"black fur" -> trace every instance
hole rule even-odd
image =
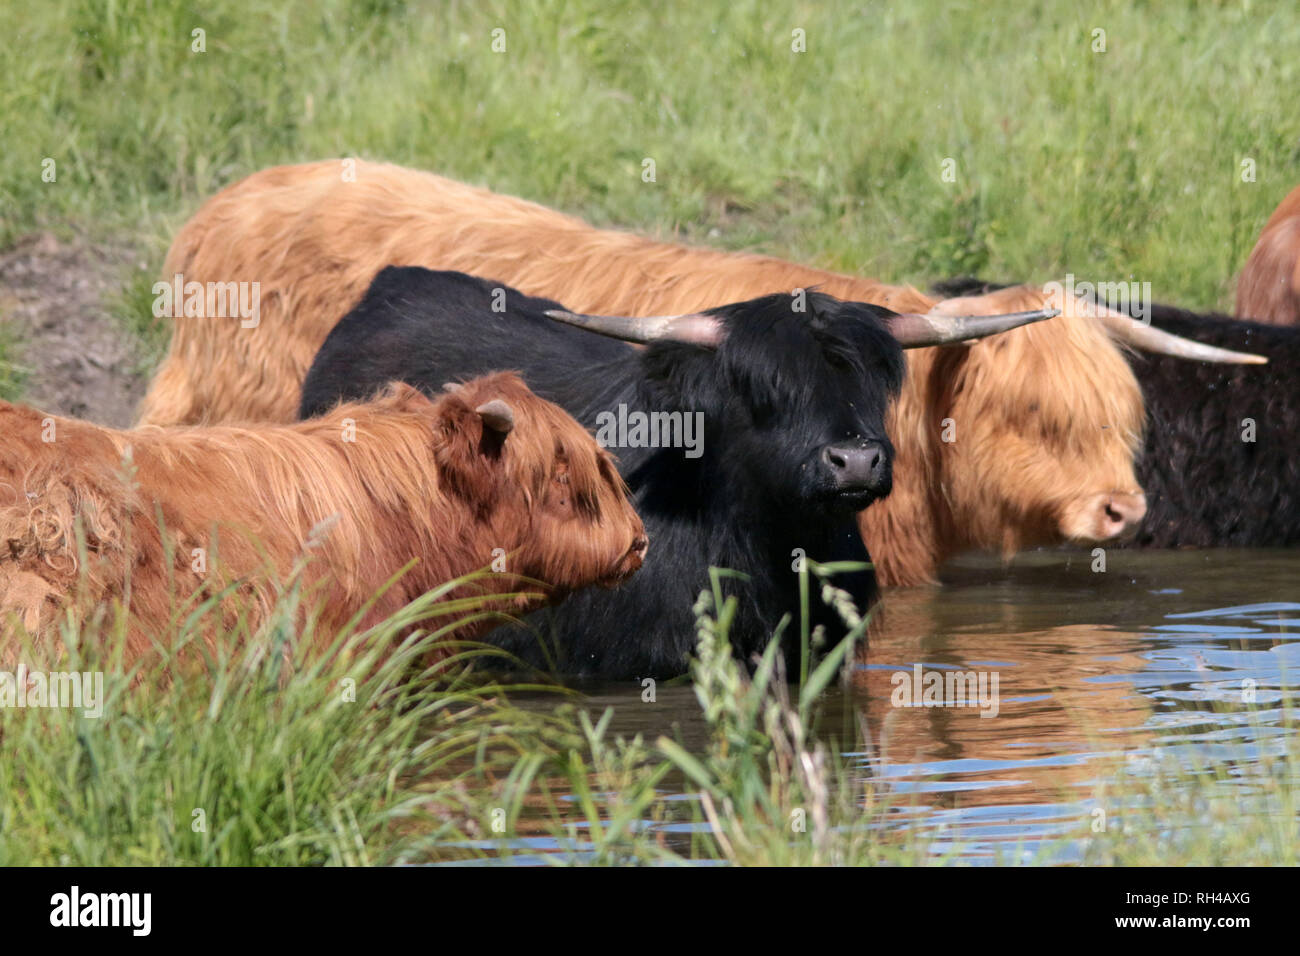
[[[520,627],[500,629],[488,638],[531,662],[570,674],[611,678],[666,677],[682,673],[696,639],[692,606],[709,581],[710,566],[742,571],[750,581],[724,579],[725,590],[739,598],[732,638],[743,659],[763,648],[785,613],[794,617],[785,634],[797,639],[799,623],[795,548],[818,560],[868,560],[854,516],[869,501],[828,498],[809,464],[826,443],[854,438],[879,441],[893,460],[883,424],[887,405],[902,383],[902,353],[882,321],[889,311],[808,292],[806,313],[794,313],[790,295],[776,295],[713,310],[726,323],[727,337],[717,350],[661,341],[641,350],[544,317],[560,305],[461,273],[390,267],[379,273],[361,303],[330,332],[304,383],[301,413],[305,418],[399,378],[433,394],[445,383],[501,369],[518,369],[530,387],[594,430],[602,411],[698,411],[704,414],[703,455],[689,460],[680,448],[613,448],[649,534],[650,546],[645,566],[618,591],[590,589],[530,618],[553,642]],[[866,572],[835,579],[864,608],[877,597],[873,574]],[[813,593],[812,624],[826,624],[829,638],[844,632],[833,612]],[[505,312],[492,311],[495,289],[505,290]]]
[[[1219,365],[1139,352],[1129,358],[1142,389],[1147,410],[1147,430],[1137,475],[1148,496],[1148,511],[1132,544],[1145,547],[1286,546],[1300,544],[1300,328],[1241,321],[1222,314],[1200,314],[1166,305],[1151,305],[1149,317],[1153,327],[1213,346],[1267,356],[1269,365]],[[1005,286],[962,277],[939,284],[935,292],[948,297],[985,294]],[[1244,441],[1247,418],[1254,422],[1254,442]]]
[[[1205,546],[1290,546],[1300,542],[1300,329],[1235,320],[1225,315],[1201,315],[1167,306],[1154,305],[1150,314],[1152,325],[1178,335],[1223,348],[1267,356],[1269,365],[1218,365],[1140,353],[1130,360],[1144,393],[1148,414],[1147,433],[1138,475],[1148,493],[1148,512],[1134,543],[1150,547]],[[1254,421],[1254,442],[1243,441],[1246,418]]]

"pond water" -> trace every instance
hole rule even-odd
[[[1284,711],[1296,703],[1290,688],[1300,685],[1300,552],[1224,550],[1169,552],[1111,550],[1101,574],[1088,553],[1042,552],[1019,556],[1012,568],[980,555],[958,560],[945,569],[942,586],[888,591],[868,650],[849,675],[848,687],[827,693],[822,725],[843,732],[849,721],[865,718],[870,748],[844,754],[851,772],[870,777],[899,801],[888,825],[922,828],[935,838],[935,852],[951,852],[968,862],[1003,862],[1044,857],[1069,862],[1059,838],[1087,823],[1099,779],[1117,773],[1140,777],[1171,756],[1197,765],[1229,763],[1232,775],[1248,783],[1254,761],[1285,746]],[[583,686],[592,712],[614,707],[614,733],[675,736],[691,749],[702,749],[706,732],[690,685],[659,686],[654,703],[643,703],[639,685]],[[902,684],[912,685],[917,664],[922,675],[962,672],[998,679],[996,716],[988,706],[895,707]]]

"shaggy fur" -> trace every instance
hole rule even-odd
[[[339,160],[264,170],[226,189],[207,202],[177,235],[167,259],[166,277],[182,272],[187,281],[261,281],[261,327],[242,330],[237,320],[181,319],[176,324],[171,349],[143,404],[142,422],[161,424],[247,419],[288,421],[296,407],[301,379],[328,331],[359,299],[376,272],[387,264],[462,270],[499,279],[529,295],[558,298],[574,310],[633,315],[673,314],[811,286],[843,299],[871,303],[899,311],[926,311],[936,303],[916,290],[804,267],[769,257],[691,248],[601,229],[532,203],[398,166],[356,162],[356,181],[344,183]],[[884,585],[930,582],[942,560],[966,548],[992,548],[1008,553],[1037,544],[1104,539],[1114,532],[1105,512],[1110,495],[1138,490],[1132,464],[1142,418],[1140,392],[1129,368],[1098,322],[1071,314],[960,348],[909,350],[907,384],[887,423],[897,449],[894,494],[861,516],[862,531]]]
[[[201,587],[207,595],[237,583],[238,598],[227,602],[222,628],[230,629],[250,606],[253,627],[263,620],[281,585],[305,556],[304,585],[322,607],[317,635],[334,633],[414,557],[419,562],[366,613],[363,624],[373,624],[436,585],[491,564],[495,547],[509,552],[507,574],[489,575],[482,589],[491,594],[520,588],[514,573],[543,581],[548,599],[591,584],[618,582],[641,562],[634,545],[644,532],[608,456],[571,417],[529,392],[517,376],[503,373],[480,379],[434,401],[407,385],[394,385],[370,403],[339,406],[319,420],[297,425],[118,431],[0,403],[0,619],[15,615],[32,631],[41,632],[70,599],[83,609],[120,600],[131,612],[127,652],[132,659],[175,634],[175,607]],[[510,405],[516,425],[505,435],[486,426],[475,408],[496,398]],[[80,559],[78,524],[85,543],[85,564]],[[207,552],[197,572],[193,549]]]
[[[1266,224],[1238,280],[1236,306],[1237,318],[1281,325],[1300,325],[1300,186],[1284,198]]]
[[[1139,354],[1131,360],[1146,396],[1150,425],[1138,472],[1150,495],[1150,509],[1134,543],[1151,547],[1292,546],[1300,543],[1300,404],[1300,328],[1277,327],[1156,305],[1151,314],[1152,323],[1163,330],[1212,345],[1268,356],[1267,366],[1243,366],[1190,363],[1163,356]],[[1246,418],[1254,421],[1254,441],[1246,441]]]
[[[380,273],[361,303],[330,333],[303,385],[303,414],[312,414],[396,377],[430,391],[446,381],[504,365],[519,368],[537,394],[555,401],[589,427],[600,427],[602,412],[682,412],[702,415],[703,453],[690,458],[683,447],[619,447],[619,464],[656,546],[637,578],[618,592],[578,595],[538,624],[543,639],[513,627],[490,637],[535,665],[553,664],[564,673],[618,679],[681,674],[696,640],[692,606],[715,566],[742,572],[749,580],[727,579],[724,589],[739,599],[730,633],[742,660],[765,646],[784,614],[798,622],[798,554],[817,560],[869,560],[854,523],[855,512],[889,490],[889,448],[883,416],[904,372],[900,349],[881,321],[886,311],[811,293],[801,314],[784,293],[716,310],[727,332],[717,350],[661,340],[642,350],[548,319],[544,311],[561,307],[465,274],[390,267]],[[845,442],[877,442],[880,469],[849,484],[838,483],[822,452]],[[864,610],[876,598],[873,578],[865,572],[835,579]],[[832,639],[844,629],[835,614],[814,596],[811,623],[825,625]]]
[[[1285,546],[1300,544],[1300,452],[1295,443],[1300,431],[1300,329],[1240,321],[1221,314],[1198,314],[1168,306],[1152,305],[1151,324],[1170,333],[1223,348],[1263,355],[1270,360],[1267,366],[1225,365],[1189,362],[1167,356],[1138,354],[1129,358],[1145,394],[1149,419],[1137,471],[1148,496],[1148,511],[1131,543],[1146,547]],[[943,292],[968,294],[992,292],[1009,308],[1025,308],[1042,299],[1036,290],[992,285],[976,280],[955,280],[940,287]],[[1254,421],[1254,442],[1244,440],[1247,419]]]

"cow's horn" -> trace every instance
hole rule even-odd
[[[904,349],[960,343],[993,335],[1028,324],[1048,319],[1060,314],[1057,309],[1040,309],[999,315],[955,315],[908,313],[894,315],[888,321],[889,330]]]
[[[481,416],[484,426],[504,435],[509,433],[514,428],[514,418],[512,409],[506,402],[500,399],[493,399],[476,408],[475,412]]]
[[[1227,350],[1178,336],[1158,329],[1138,320],[1103,306],[1095,306],[1098,315],[1111,337],[1138,350],[1211,363],[1224,364],[1267,364],[1268,359],[1264,356]]]
[[[723,327],[716,317],[701,313],[694,313],[675,316],[641,317],[621,317],[578,314],[562,310],[547,310],[545,314],[552,319],[589,330],[596,333],[630,342],[645,343],[661,340],[675,341],[715,348],[722,342]]]

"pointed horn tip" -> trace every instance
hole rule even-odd
[[[1209,345],[1164,331],[1143,321],[1101,305],[1097,311],[1097,317],[1101,319],[1111,337],[1138,351],[1166,355],[1187,360],[1217,364],[1262,365],[1270,363],[1267,357],[1252,353],[1239,352]]]
[[[1045,307],[1040,309],[988,315],[975,315],[963,316],[963,318],[981,320],[1001,320],[1007,323],[1015,323],[1010,327],[1017,327],[1051,319],[1062,314],[1060,309]]]
[[[1001,319],[1007,321],[1017,321],[1021,324],[1030,324],[1051,319],[1062,314],[1060,309],[1046,307],[1038,309],[984,316],[970,316],[970,318]]]
[[[1060,309],[1045,307],[1039,309],[1005,313],[951,313],[939,311],[933,311],[929,313],[906,313],[906,315],[917,316],[921,318],[936,317],[943,319],[989,325],[996,322],[1013,323],[1008,329],[1053,318],[1062,314]]]
[[[1269,359],[1265,356],[1252,353],[1243,353],[1211,346],[1206,349],[1205,354],[1186,354],[1163,352],[1153,352],[1153,354],[1165,354],[1190,361],[1197,361],[1210,364],[1229,365],[1264,365],[1269,364]],[[1138,346],[1138,351],[1152,351],[1147,349]]]

